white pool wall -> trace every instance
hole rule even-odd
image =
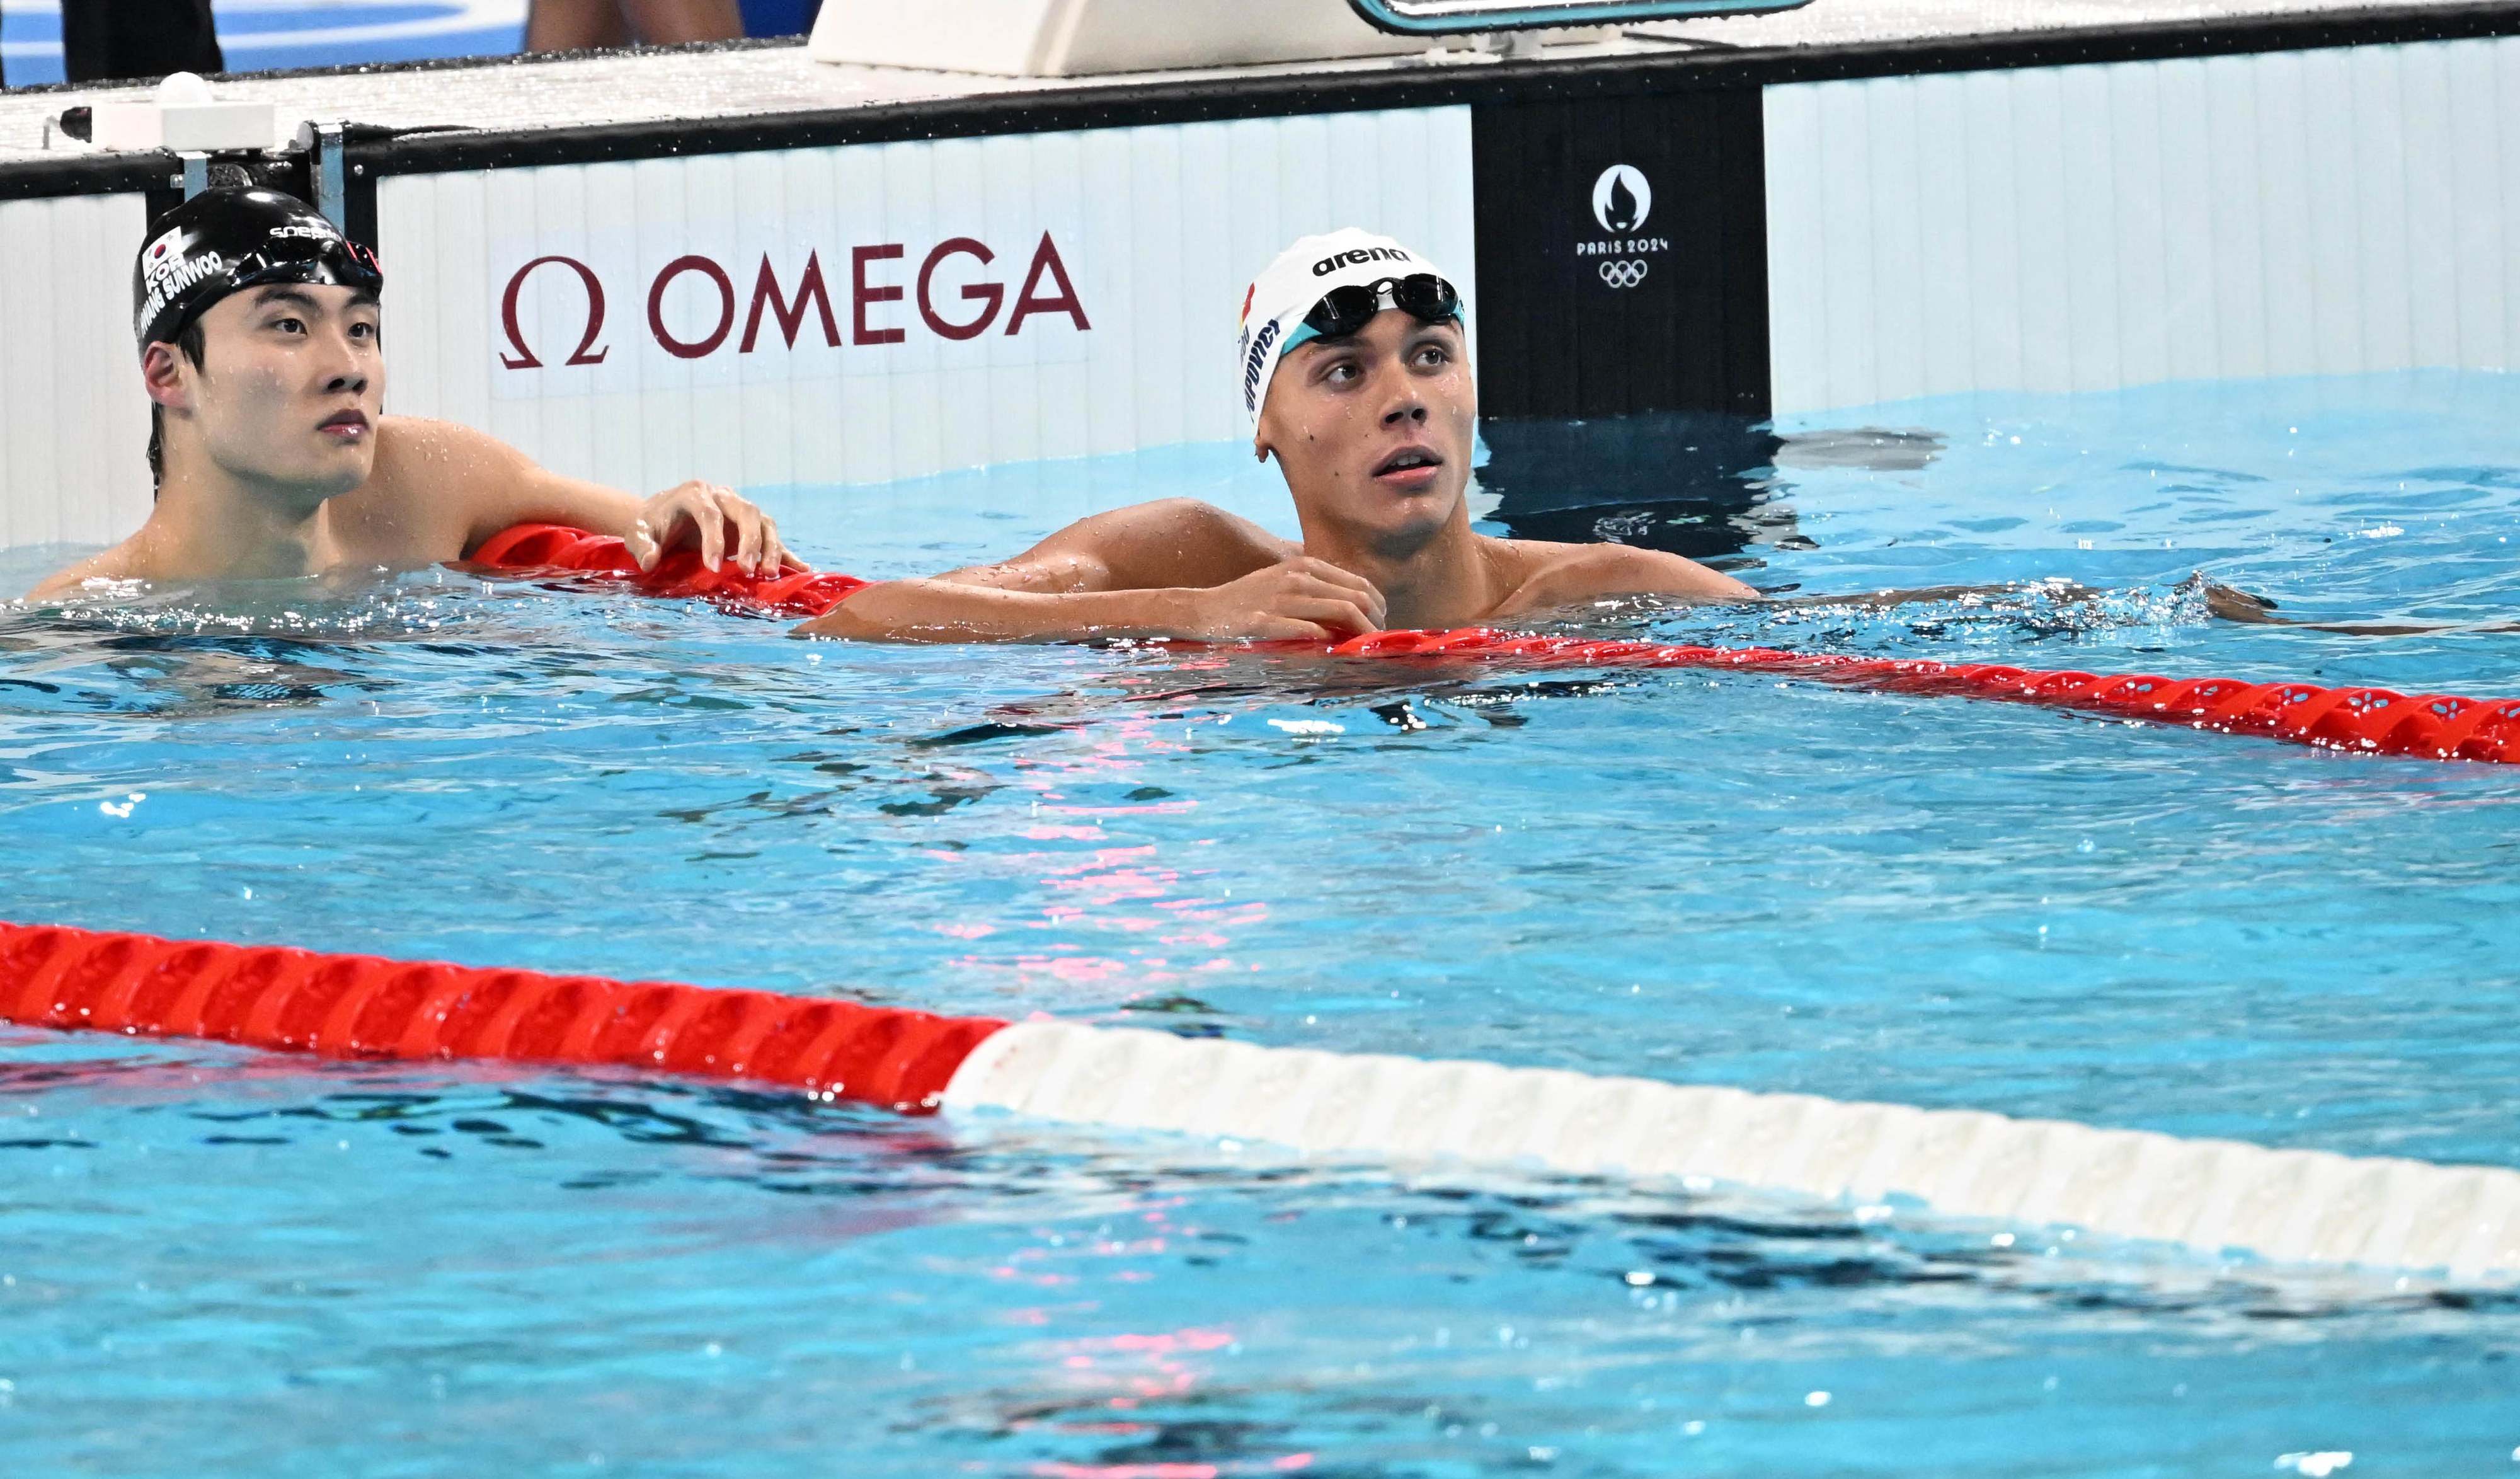
[[[1766,89],[1773,393],[1778,414],[1964,391],[2102,391],[2168,381],[2440,368],[2509,369],[2520,335],[2520,40],[2495,39],[1785,85]]]
[[[983,464],[1070,457],[1243,437],[1233,349],[1248,280],[1294,237],[1351,224],[1402,238],[1476,292],[1468,108],[1346,114],[388,177],[379,187],[380,246],[391,278],[387,349],[393,409],[477,424],[568,473],[638,488],[697,476],[739,485],[892,481]],[[736,290],[733,329],[711,352],[687,358],[666,349],[647,318],[659,272],[695,254],[722,264]],[[820,263],[843,345],[832,347],[811,312],[791,348],[768,311],[750,353],[741,347],[765,258],[792,309],[809,254]],[[555,254],[586,263],[607,291],[601,364],[563,363],[584,335],[588,297],[573,267],[540,267],[518,290],[518,324],[542,369],[513,369],[502,305],[522,265]],[[955,238],[980,242],[995,254],[985,268],[965,253],[938,270],[930,297],[942,319],[969,322],[982,312],[960,289],[995,282],[1005,299],[985,333],[957,343],[928,329],[918,306],[918,274],[927,253]],[[1063,311],[1033,315],[1009,334],[1015,300],[1046,234],[1069,274],[1090,330]],[[686,346],[707,342],[724,300],[703,271],[675,276],[655,300],[670,335]],[[855,250],[893,246],[903,254],[867,263],[866,286],[903,296],[866,304],[866,327],[898,343],[862,343],[855,304]]]
[[[0,202],[0,544],[107,543],[128,534],[146,518],[153,490],[144,455],[151,417],[138,379],[130,301],[130,266],[147,222],[141,195],[121,194]]]
[[[880,482],[976,466],[1238,437],[1228,350],[1242,282],[1291,235],[1355,222],[1420,245],[1478,295],[1476,195],[1520,198],[1474,173],[1471,109],[1455,106],[388,176],[378,183],[378,237],[388,271],[389,409],[479,424],[560,470],[647,490],[693,477],[747,485]],[[2507,369],[2520,326],[2520,37],[1772,84],[1763,93],[1771,393],[1780,416],[1963,391],[2100,391],[2168,381],[2434,368]],[[142,200],[130,193],[0,203],[0,540],[103,543],[135,529],[149,507],[145,408],[124,315]],[[1010,300],[1042,234],[1052,236],[1093,328],[1053,315],[958,343],[927,334],[909,298],[870,306],[901,343],[855,343],[852,250],[900,244],[869,281],[910,288],[924,251],[958,234],[985,243]],[[663,350],[648,301],[662,267],[691,254],[719,263],[738,301],[728,339],[696,359]],[[739,346],[762,259],[791,297],[812,253],[850,343],[829,347],[811,319],[792,349],[774,329]],[[518,331],[543,366],[518,369],[501,310],[519,267],[549,254],[582,261],[608,293],[601,363],[565,365],[587,312],[573,269],[546,266],[518,287]],[[656,297],[656,319],[673,335],[703,339],[717,305],[706,277],[686,271]],[[939,279],[954,309],[973,257]],[[762,69],[766,53],[730,53],[725,67]],[[449,98],[487,81],[447,72]],[[1686,201],[1659,208],[1686,231]]]

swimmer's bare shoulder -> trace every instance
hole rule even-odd
[[[376,425],[376,458],[364,483],[328,500],[323,517],[340,566],[414,569],[464,557],[490,535],[520,521],[563,522],[608,532],[628,528],[641,509],[638,500],[615,490],[552,474],[495,437],[459,424],[414,416],[382,416]],[[24,596],[29,602],[59,598],[96,580],[152,580],[184,577],[188,540],[180,531],[162,527],[162,511],[126,540],[49,577]]]
[[[328,518],[345,563],[409,569],[459,558],[506,524],[515,489],[541,471],[518,450],[484,433],[455,423],[415,416],[386,415],[379,418],[373,473],[360,486],[331,501]]]
[[[531,467],[518,453],[485,435],[453,424],[407,416],[384,416],[377,423],[377,460],[366,482],[330,501],[328,518],[346,564],[424,565],[459,556],[465,549],[467,501],[462,492],[517,477],[518,467]],[[152,556],[166,534],[154,521],[124,540],[49,577],[26,594],[25,601],[48,601],[76,591],[89,582],[164,578],[170,572]]]
[[[955,583],[1061,593],[1222,584],[1301,553],[1300,546],[1272,534],[1257,525],[1197,499],[1176,496],[1093,515],[1068,526],[1011,561],[950,572],[935,578]]]
[[[1757,599],[1758,592],[1742,582],[1678,555],[1651,549],[1611,543],[1576,544],[1547,541],[1487,538],[1480,547],[1509,593],[1487,616],[1494,620],[1607,597],[1647,594],[1715,601]]]
[[[645,500],[608,485],[553,471],[489,433],[449,421],[400,416],[380,418],[375,468],[365,485],[332,501],[329,518],[344,564],[409,568],[468,558],[491,536],[522,523],[549,523],[623,537],[645,567],[680,536],[689,535],[712,570],[723,554],[747,571],[806,568],[785,550],[774,522],[731,488],[692,479]]]
[[[137,547],[141,537],[136,534],[112,547],[81,560],[47,578],[28,591],[22,599],[31,603],[45,602],[73,593],[91,581],[108,582],[145,578],[145,561]]]

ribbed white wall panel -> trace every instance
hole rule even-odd
[[[1091,454],[1241,436],[1231,352],[1244,283],[1293,236],[1355,223],[1412,241],[1475,292],[1468,111],[1449,108],[386,178],[379,187],[379,243],[387,272],[388,407],[480,425],[560,470],[644,490],[695,476],[739,485],[888,480],[987,463]],[[670,352],[650,321],[651,291],[670,264],[698,254],[725,272],[735,303],[723,342],[693,358]],[[791,349],[768,306],[750,353],[741,348],[764,259],[792,307],[809,258],[818,264],[843,344],[832,347],[810,307]],[[958,237],[985,244],[994,257],[946,256],[934,277],[933,308],[950,323],[985,307],[960,291],[995,283],[1003,296],[986,333],[957,342],[928,328],[918,304],[917,277],[927,253]],[[720,289],[698,268],[673,277],[656,298],[657,323],[685,346],[705,343],[722,318]],[[584,264],[605,291],[605,325],[582,364],[564,364],[585,331],[588,298],[575,266],[538,267],[516,291],[518,333],[541,368],[516,368],[502,304],[519,268],[550,255]],[[1046,233],[1070,278],[1089,329],[1061,310],[1030,315],[1010,335],[1017,296]],[[899,343],[862,343],[856,328],[854,251],[889,246],[902,254],[869,260],[865,284],[904,296],[867,304],[868,327],[902,331]]]
[[[39,286],[0,292],[0,545],[111,541],[138,527],[151,504],[152,485],[146,461],[149,406],[139,382],[130,312],[130,265],[146,225],[143,199],[137,194],[17,201],[0,204],[0,264],[11,284]]]
[[[1774,396],[1780,414],[1969,390],[2084,391],[2182,379],[2360,372],[2417,367],[2509,368],[2520,352],[2520,38],[1783,85],[1765,91]]]

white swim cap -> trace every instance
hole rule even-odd
[[[1351,227],[1296,240],[1261,272],[1245,292],[1235,364],[1247,422],[1256,434],[1263,402],[1280,358],[1314,333],[1303,322],[1327,293],[1343,286],[1371,287],[1382,281],[1420,275],[1445,276],[1436,266],[1391,239]]]

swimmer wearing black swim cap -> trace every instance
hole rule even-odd
[[[1460,627],[1624,594],[1719,601],[1756,599],[1752,588],[1676,554],[1621,544],[1574,544],[1490,537],[1473,532],[1466,500],[1477,412],[1464,305],[1448,276],[1401,243],[1351,228],[1294,242],[1242,294],[1233,376],[1257,455],[1278,460],[1303,531],[1298,544],[1193,498],[1165,499],[1089,517],[1007,563],[865,587],[798,634],[921,641],[1057,640],[1102,636],[1327,639],[1382,627]]]
[[[323,214],[293,198],[265,189],[218,189],[203,192],[158,217],[155,236],[134,258],[135,328],[141,345],[173,341],[203,309],[237,290],[268,283],[326,284],[351,288],[372,300],[382,291],[382,275],[372,253],[350,240]]]
[[[696,545],[711,570],[730,558],[747,572],[791,566],[770,519],[729,489],[694,481],[648,499],[553,473],[489,436],[449,422],[382,414],[382,268],[375,255],[302,202],[271,190],[223,188],[202,192],[152,222],[133,266],[133,309],[143,386],[154,403],[150,459],[159,491],[149,520],[130,538],[45,580],[28,598],[112,594],[125,582],[298,578],[337,569],[411,569],[462,558],[498,532],[521,522],[552,522],[622,536],[645,568],[674,545]]]

